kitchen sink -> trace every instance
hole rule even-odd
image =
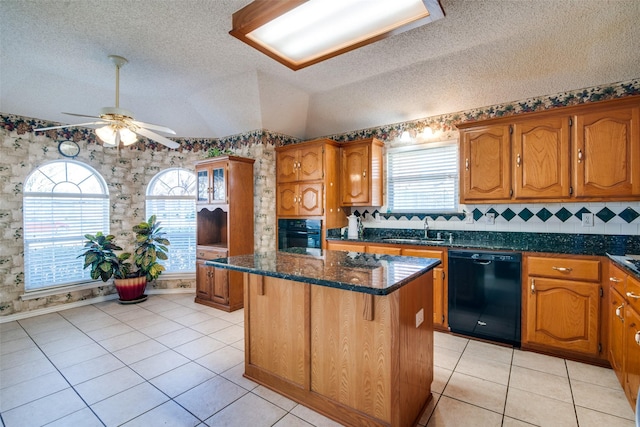
[[[385,238],[384,241],[386,242],[404,244],[432,244],[437,245],[442,244],[446,241],[443,239],[427,239],[405,238]]]

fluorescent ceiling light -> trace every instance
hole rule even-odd
[[[292,69],[297,70],[393,35],[444,17],[442,10],[437,0],[256,0],[249,5],[233,14],[233,27],[230,34],[273,58]]]

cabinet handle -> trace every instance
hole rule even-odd
[[[468,172],[469,168],[469,160],[467,157],[465,160],[465,168]]]
[[[299,197],[298,195],[298,204],[301,204],[302,198],[301,194]]]
[[[612,282],[618,283],[622,282],[622,279],[619,279],[615,277],[611,277],[608,279]]]
[[[634,338],[636,343],[636,344],[640,345],[640,331],[637,331],[635,334]]]
[[[624,305],[620,305],[620,306],[616,308],[615,313],[617,317],[624,321],[624,319],[622,315],[622,310],[624,307]]]
[[[298,203],[297,198],[297,196],[294,196],[293,199],[293,203],[295,203],[293,204]]]
[[[518,154],[516,160],[516,166],[519,167],[520,167],[521,163],[521,158],[520,154]]]
[[[632,292],[627,292],[626,295],[627,297],[635,299],[640,299],[640,296],[635,294]]]
[[[571,272],[572,270],[572,268],[562,267],[558,267],[552,266],[552,269],[561,272]]]
[[[581,163],[583,159],[583,154],[581,149],[578,149],[578,163]]]
[[[535,294],[535,279],[531,279],[531,294]]]
[[[364,170],[363,171],[362,176],[366,178],[366,173],[367,173],[366,169]]]

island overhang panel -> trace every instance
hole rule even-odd
[[[279,252],[232,257],[208,262],[212,266],[244,272],[245,324],[245,376],[344,424],[350,425],[399,426],[415,425],[431,398],[431,385],[433,374],[432,274],[426,274],[441,261],[431,259],[334,251],[298,250],[299,253]]]

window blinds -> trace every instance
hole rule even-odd
[[[387,153],[387,196],[389,209],[394,212],[455,212],[458,208],[458,150],[456,141],[444,142],[392,149]]]

